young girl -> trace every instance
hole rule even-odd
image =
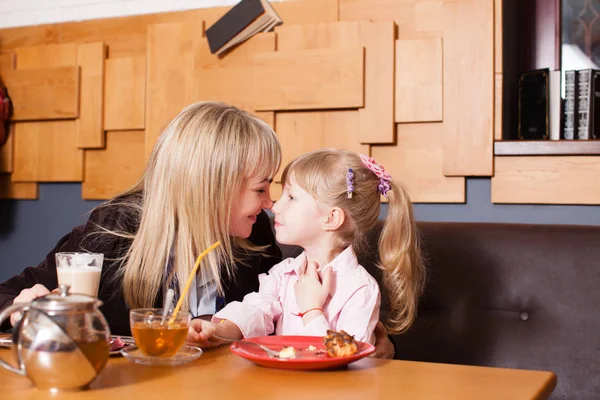
[[[216,335],[235,339],[272,334],[324,336],[327,329],[344,330],[360,341],[372,342],[374,329],[379,317],[380,292],[377,283],[357,261],[356,253],[365,251],[367,234],[374,228],[380,214],[380,194],[389,199],[389,210],[379,242],[380,266],[390,299],[391,310],[387,323],[388,332],[396,334],[408,329],[416,315],[418,298],[422,290],[425,274],[409,197],[403,189],[393,181],[390,175],[370,157],[341,150],[323,149],[299,157],[287,166],[282,176],[283,194],[272,209],[275,219],[276,238],[281,243],[301,246],[305,251],[295,259],[289,258],[274,266],[268,273],[259,275],[260,287],[257,293],[248,294],[242,302],[233,302],[214,315],[212,321],[193,321],[189,336],[200,340],[208,340]]]

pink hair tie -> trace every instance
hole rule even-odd
[[[376,163],[376,161],[371,157],[362,154],[358,155],[360,156],[362,163],[374,173],[379,178],[380,182],[378,186],[379,193],[388,198],[387,193],[391,188],[390,183],[392,179],[391,175],[387,172],[385,170],[383,166]]]

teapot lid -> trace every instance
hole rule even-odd
[[[94,311],[102,302],[95,298],[87,295],[79,294],[73,294],[69,293],[70,285],[59,285],[59,293],[52,293],[36,299],[32,302],[32,307],[47,311]]]

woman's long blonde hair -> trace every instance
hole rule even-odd
[[[260,250],[246,240],[231,237],[229,224],[235,198],[243,186],[246,178],[257,176],[272,179],[279,168],[281,160],[281,148],[275,133],[265,122],[243,110],[218,102],[200,102],[189,106],[180,112],[163,131],[154,147],[142,177],[134,187],[101,206],[129,206],[139,219],[139,228],[135,234],[112,231],[104,232],[112,235],[131,238],[132,242],[127,252],[121,260],[120,275],[125,299],[129,307],[152,307],[165,280],[165,267],[173,248],[173,272],[170,278],[176,277],[181,293],[198,254],[215,242],[220,241],[222,245],[207,255],[200,267],[200,275],[204,278],[210,274],[214,277],[219,293],[223,293],[222,272],[234,279],[237,250],[248,251]],[[186,298],[183,306],[188,307]]]
[[[380,182],[375,173],[365,166],[357,154],[343,150],[323,149],[302,155],[285,167],[282,177],[283,184],[291,177],[305,190],[318,201],[328,206],[341,208],[345,212],[346,218],[336,238],[337,242],[334,251],[338,252],[351,245],[357,254],[368,250],[367,235],[374,229],[380,214],[380,195],[378,187]],[[383,280],[389,299],[391,311],[386,322],[386,327],[390,333],[397,334],[407,330],[416,317],[419,298],[423,289],[425,278],[425,268],[410,199],[405,190],[395,182],[391,182],[391,190],[387,193],[389,198],[388,212],[379,241],[379,267],[383,273]],[[352,169],[354,174],[354,189],[352,198],[348,198],[347,179],[348,169]]]

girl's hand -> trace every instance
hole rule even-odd
[[[222,341],[214,338],[213,337],[216,333],[217,324],[200,319],[193,319],[190,323],[186,340],[187,345],[199,347],[204,349],[216,347],[222,344]]]
[[[294,289],[299,311],[303,313],[312,308],[322,308],[322,307],[330,293],[332,280],[332,272],[330,267],[326,268],[323,274],[322,283],[317,272],[318,265],[313,261],[307,264],[305,260],[305,267],[301,268],[299,276]]]

